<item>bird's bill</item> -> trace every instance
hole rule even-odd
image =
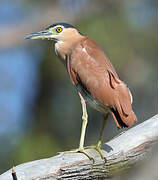
[[[51,39],[53,35],[52,33],[46,30],[42,31],[30,34],[26,36],[25,35],[25,39]]]

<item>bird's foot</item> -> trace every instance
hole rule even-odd
[[[88,154],[85,150],[85,148],[77,148],[79,149],[74,149],[69,151],[59,152],[59,154],[63,154],[76,153],[82,153],[88,157],[89,159],[89,160],[93,161],[93,164],[95,162],[93,157]],[[88,149],[88,148],[87,147],[87,149]]]
[[[85,147],[85,149],[93,149],[97,151],[100,155],[102,159],[103,159],[105,163],[107,162],[106,158],[105,158],[103,153],[101,149],[101,145],[100,140],[97,145],[94,145]]]

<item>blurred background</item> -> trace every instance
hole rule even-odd
[[[57,58],[54,52],[53,43],[48,41],[30,40],[24,40],[24,35],[34,32],[39,31],[56,22],[66,22],[74,25],[84,34],[97,42],[111,60],[121,79],[127,83],[134,97],[133,107],[140,123],[158,113],[158,85],[157,81],[158,73],[158,63],[157,59],[158,55],[158,0],[108,0],[104,1],[90,0],[13,0],[1,0],[0,3],[0,174],[13,166],[29,161],[53,156],[59,151],[69,150],[78,147],[80,133],[82,112],[79,98],[73,86],[63,65]],[[102,118],[101,114],[88,107],[89,121],[86,137],[86,145],[94,144],[97,142],[102,123]],[[117,129],[111,116],[106,127],[104,141],[108,141],[114,136],[121,132]]]

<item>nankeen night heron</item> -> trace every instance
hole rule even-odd
[[[31,34],[26,36],[26,39],[45,39],[55,41],[55,51],[60,60],[62,61],[67,69],[69,75],[72,82],[77,90],[81,101],[83,114],[81,119],[83,120],[82,125],[80,141],[79,148],[75,150],[69,152],[79,152],[83,153],[90,159],[94,160],[85,150],[84,146],[84,142],[86,129],[88,118],[86,107],[86,103],[98,111],[102,113],[104,117],[103,126],[101,130],[100,137],[97,145],[89,147],[93,148],[98,151],[102,159],[106,159],[105,158],[101,150],[101,147],[105,125],[109,112],[111,113],[118,128],[131,126],[136,120],[136,116],[132,109],[132,96],[130,91],[124,82],[120,80],[113,66],[110,61],[104,53],[100,48],[94,41],[89,38],[84,36],[73,26],[69,24],[65,23],[57,23],[50,26],[44,30],[36,33]]]

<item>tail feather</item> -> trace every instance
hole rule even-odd
[[[122,82],[119,78],[112,73],[113,72],[108,71],[109,75],[109,81],[111,88],[114,92],[113,95],[114,101],[110,109],[111,109],[113,117],[116,123],[116,124],[119,128],[122,127],[127,127],[133,125],[136,120],[137,120],[136,116],[133,111],[132,106],[132,102],[133,100],[132,95],[130,91],[126,85],[126,84]]]
[[[110,109],[112,113],[112,115],[118,128],[123,128],[128,127],[133,125],[137,120],[135,113],[132,111],[131,112],[128,116],[126,116],[121,113],[119,113],[119,111],[115,108],[110,108]]]
[[[119,85],[117,90],[119,95],[118,98],[115,99],[115,106],[112,108],[111,109],[114,119],[116,123],[119,128],[122,127],[127,127],[131,126],[135,123],[137,119],[135,113],[133,111],[131,101],[131,96],[128,89],[124,86]]]
[[[124,128],[129,126],[125,124],[121,118],[119,112],[116,110],[118,109],[110,108],[112,112],[112,115],[118,128]]]

